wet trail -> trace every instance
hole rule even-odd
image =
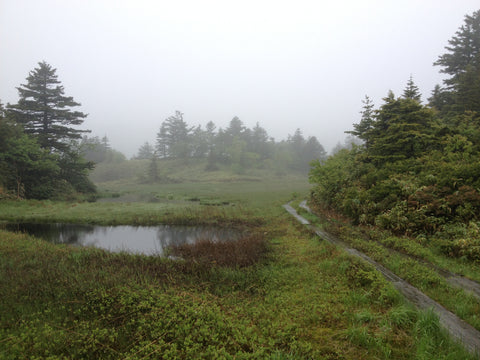
[[[398,291],[409,301],[422,310],[433,308],[438,317],[441,324],[449,332],[451,336],[463,343],[467,349],[473,353],[480,353],[480,332],[419,290],[365,254],[351,247],[343,241],[328,233],[311,225],[309,221],[298,214],[296,210],[288,204],[282,206],[302,224],[306,226],[321,238],[333,244],[343,248],[347,252],[352,255],[359,257],[373,265],[376,269],[382,273],[387,280],[391,282]],[[445,276],[449,282],[459,278],[469,281],[460,281],[454,285],[462,286],[464,282],[467,290],[475,294],[480,294],[480,285],[473,281],[464,278],[457,275],[447,272],[441,276]],[[311,210],[303,202],[300,206],[309,211]]]
[[[445,269],[441,268],[422,259],[417,258],[390,248],[385,247],[389,252],[394,253],[400,256],[405,258],[409,258],[420,262],[425,265],[434,270],[441,276],[446,279],[449,284],[455,287],[460,288],[470,293],[477,298],[480,299],[480,283],[449,271]],[[307,211],[312,214],[315,215],[310,208],[306,205],[306,201],[304,201],[298,205]],[[379,243],[379,245],[384,246],[383,244]],[[347,246],[345,244],[341,246]]]

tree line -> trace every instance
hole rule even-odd
[[[480,132],[480,10],[465,17],[465,22],[450,40],[445,53],[434,62],[448,77],[443,84],[435,87],[427,104],[422,104],[420,91],[411,77],[401,96],[397,97],[390,91],[377,109],[367,96],[363,102],[360,121],[347,132],[362,140],[361,145],[340,151],[323,162],[315,161],[310,172],[310,181],[315,185],[312,191],[312,200],[319,206],[331,207],[350,217],[355,223],[376,226],[401,234],[424,236],[437,239],[446,253],[480,260]]]
[[[219,165],[227,165],[236,172],[242,172],[247,169],[255,167],[259,168],[275,166],[277,169],[294,170],[307,172],[311,161],[315,159],[323,159],[327,153],[314,135],[306,138],[298,128],[293,135],[289,135],[287,140],[276,142],[258,122],[251,130],[237,117],[233,118],[225,129],[219,128],[212,122],[208,122],[204,128],[200,125],[192,126],[187,123],[182,112],[176,111],[175,115],[169,117],[162,122],[158,131],[155,144],[144,143],[137,152],[136,159],[148,159],[155,161],[162,159],[178,159],[186,162],[190,159],[206,159],[205,171],[217,170]]]
[[[82,124],[87,115],[75,109],[81,104],[66,94],[54,67],[43,61],[29,73],[25,83],[17,87],[19,98],[18,103],[3,105],[0,101],[0,198],[66,199],[95,194],[96,189],[89,177],[89,172],[99,163],[117,164],[126,160],[125,156],[111,147],[107,137],[88,136],[89,130],[79,130],[78,126]],[[150,164],[147,174],[148,181],[155,182],[160,180],[158,160],[177,159],[180,166],[186,165],[190,159],[206,161],[205,171],[217,170],[219,166],[227,166],[236,173],[242,173],[250,168],[271,168],[281,171],[308,171],[310,160],[325,158],[325,150],[314,136],[305,138],[299,129],[285,141],[275,142],[259,124],[249,130],[237,116],[233,118],[226,129],[218,129],[212,121],[204,127],[187,125],[181,112],[177,112],[162,122],[154,146],[147,142],[139,148],[136,159],[150,159]]]

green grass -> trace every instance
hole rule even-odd
[[[398,293],[369,266],[344,254],[337,249],[294,229],[284,216],[280,225],[283,234],[272,239],[269,256],[255,265],[244,267],[218,266],[211,263],[190,261],[174,262],[159,258],[124,254],[115,254],[96,249],[83,249],[54,245],[19,234],[0,232],[1,263],[0,298],[0,357],[6,359],[22,357],[103,359],[128,358],[219,358],[272,359],[279,358],[302,359],[310,358],[343,359],[414,359],[425,345],[426,351],[436,350],[440,359],[455,355],[463,359],[471,358],[443,334],[432,334],[421,321],[422,315],[406,305]]]
[[[477,264],[472,262],[468,263],[457,259],[449,259],[429,246],[423,246],[417,240],[405,237],[399,238],[373,228],[363,229],[352,226],[344,222],[323,222],[323,226],[331,232],[335,233],[353,247],[363,252],[376,261],[382,264],[399,276],[438,302],[474,327],[480,330],[480,300],[469,293],[455,287],[448,283],[444,277],[440,275],[432,265],[462,274],[470,274],[472,278],[478,280],[480,275]]]
[[[253,232],[252,239],[229,248],[207,244],[178,249],[185,260],[179,261],[122,253],[113,253],[93,248],[79,248],[51,244],[24,235],[0,231],[0,359],[30,358],[137,359],[409,359],[427,358],[431,352],[439,359],[474,359],[439,330],[437,334],[428,329],[438,327],[438,320],[418,312],[405,303],[397,291],[370,266],[319,240],[294,221],[280,206],[307,193],[306,180],[299,178],[269,180],[207,183],[195,182],[172,184],[144,185],[115,182],[100,184],[102,193],[116,194],[108,202],[88,203],[69,203],[42,201],[1,202],[0,219],[39,221],[85,222],[104,224],[204,223],[249,227]],[[116,202],[121,199],[143,199],[143,202]]]
[[[188,182],[177,184],[165,184],[155,185],[112,183],[100,184],[99,188],[101,193],[120,194],[120,198],[116,196],[94,203],[82,202],[25,201],[3,201],[0,207],[0,220],[28,222],[52,222],[85,223],[110,225],[127,224],[144,225],[167,224],[198,224],[231,226],[252,225],[264,222],[268,218],[283,211],[281,205],[289,200],[294,192],[306,194],[308,187],[306,179],[299,177],[286,178],[257,181],[222,182],[218,183]]]

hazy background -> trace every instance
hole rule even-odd
[[[55,68],[67,95],[82,103],[82,110],[89,115],[83,126],[92,130],[92,136],[108,136],[112,147],[131,157],[146,140],[154,144],[161,122],[177,110],[183,111],[186,123],[204,126],[209,120],[224,128],[236,115],[250,128],[258,122],[279,142],[300,127],[306,136],[315,136],[328,151],[345,138],[344,132],[358,121],[364,95],[369,95],[377,107],[390,89],[400,96],[411,74],[426,99],[433,88],[443,77],[432,63],[443,53],[448,41],[464,22],[464,16],[480,8],[478,0],[339,1],[185,0],[166,1],[72,0],[0,0],[0,101],[16,103],[19,95],[15,89],[43,59]]]

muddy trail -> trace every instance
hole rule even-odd
[[[347,253],[360,258],[372,264],[377,270],[381,272],[386,279],[391,282],[394,286],[404,297],[418,308],[424,310],[433,308],[439,319],[440,323],[449,333],[454,338],[463,343],[470,352],[480,354],[480,332],[435,301],[413,286],[365,254],[351,247],[340,239],[316,227],[311,225],[309,221],[298,214],[296,210],[288,204],[283,207],[302,224],[308,228],[321,238],[335,245],[343,248]],[[480,284],[473,282],[474,291],[468,281],[465,289],[474,293],[476,288]],[[303,202],[302,207],[309,209]],[[445,272],[443,276],[448,275],[450,272]],[[462,277],[459,277],[463,279],[468,280]]]

